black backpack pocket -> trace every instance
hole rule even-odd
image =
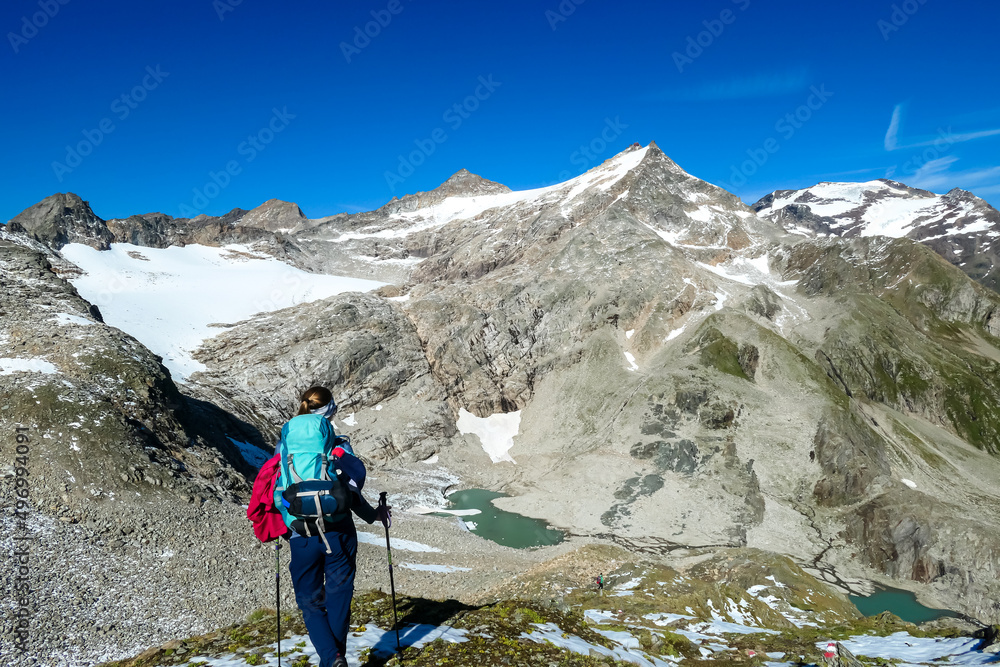
[[[306,480],[292,484],[282,493],[289,514],[298,519],[315,520],[324,517],[327,522],[335,522],[343,518],[350,512],[350,503],[349,492],[340,480]]]

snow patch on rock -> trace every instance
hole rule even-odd
[[[462,408],[459,412],[459,418],[456,425],[460,433],[476,435],[480,439],[483,448],[494,464],[503,461],[516,463],[508,452],[513,446],[513,438],[518,435],[521,415],[521,410],[508,413],[498,413],[485,418],[479,418]]]

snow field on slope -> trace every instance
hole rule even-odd
[[[937,198],[931,200],[925,199],[914,200],[899,198],[893,198],[874,203],[865,212],[862,219],[868,224],[861,230],[861,236],[872,236],[879,235],[893,237],[903,237],[914,227],[914,220],[923,209],[931,209],[938,202]]]
[[[770,206],[760,210],[759,215],[769,216],[786,206],[796,204],[808,206],[813,214],[834,219],[833,228],[841,228],[856,225],[856,218],[843,216],[855,210],[861,214],[860,236],[882,235],[895,238],[904,237],[918,227],[944,223],[946,227],[944,234],[920,239],[924,242],[953,235],[988,232],[993,225],[987,220],[975,220],[963,226],[956,226],[953,219],[973,214],[976,205],[965,201],[955,207],[938,194],[921,195],[898,189],[877,180],[864,183],[821,183],[815,186],[775,197]],[[787,231],[808,236],[815,234],[806,228],[790,227]]]
[[[846,213],[864,204],[864,193],[879,190],[895,190],[878,180],[861,183],[837,183],[825,182],[807,189],[807,191],[824,202],[808,201],[797,202],[803,191],[793,191],[787,195],[780,197],[776,196],[771,205],[770,209],[763,209],[760,214],[765,215],[791,204],[800,203],[808,206],[816,215],[834,217]]]
[[[973,650],[981,641],[970,637],[948,638],[924,638],[914,637],[905,632],[898,632],[885,637],[865,636],[855,636],[842,642],[843,646],[856,655],[861,655],[872,658],[897,659],[909,664],[925,664],[942,661],[952,665],[983,665],[997,662],[997,655]]]
[[[435,547],[413,541],[397,538],[391,538],[391,548],[394,550],[408,551],[418,553],[439,553],[442,551]],[[384,547],[385,543],[384,535],[379,535],[364,531],[358,530],[357,534],[359,542]]]
[[[256,254],[243,246],[233,245],[220,248],[197,245],[160,249],[113,243],[110,250],[100,251],[82,244],[69,244],[62,249],[63,256],[86,272],[71,281],[83,298],[99,307],[107,323],[130,334],[163,359],[175,380],[183,380],[206,367],[191,356],[204,341],[224,330],[210,325],[214,323],[233,324],[260,312],[268,312],[350,291],[369,291],[384,285],[376,281],[307,273],[274,258]]]
[[[536,201],[538,205],[555,203],[560,201],[564,203],[563,213],[568,213],[567,204],[580,194],[593,187],[606,191],[640,163],[647,152],[648,146],[611,159],[605,163],[569,181],[541,188],[488,195],[480,195],[465,197],[449,197],[438,203],[412,211],[403,212],[393,215],[392,220],[410,224],[406,227],[384,229],[372,232],[346,232],[330,242],[338,243],[353,240],[371,238],[398,239],[419,232],[438,228],[456,220],[467,220],[472,219],[491,209],[511,207],[525,202]]]

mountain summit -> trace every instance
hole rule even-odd
[[[865,237],[877,235],[910,238],[929,246],[972,278],[996,291],[1000,291],[1000,213],[986,202],[969,192],[955,188],[942,196],[886,179],[862,183],[821,183],[806,189],[775,191],[751,206],[755,212],[780,224],[791,233],[813,236]]]
[[[454,196],[468,196],[498,194],[511,192],[507,186],[488,180],[470,172],[464,168],[449,177],[446,181],[429,193],[439,195],[443,198]]]
[[[24,234],[56,250],[70,243],[82,243],[100,250],[106,250],[114,239],[103,220],[92,211],[89,204],[74,193],[57,193],[26,209],[9,221],[7,229],[11,232]]]
[[[275,201],[258,208],[263,229],[234,219],[188,221],[150,215],[127,218],[158,232],[149,241],[190,245],[197,229],[222,249],[118,247],[104,253],[73,243],[58,251],[81,267],[68,281],[48,271],[24,233],[4,233],[0,256],[20,278],[14,311],[31,326],[0,319],[0,386],[16,409],[0,412],[0,429],[24,422],[59,458],[35,458],[55,504],[65,483],[64,517],[84,521],[92,503],[108,516],[141,516],[165,552],[177,530],[173,514],[144,514],[148,483],[166,497],[182,492],[206,498],[208,486],[183,472],[213,460],[187,448],[199,436],[238,472],[273,442],[306,383],[330,386],[340,409],[337,430],[347,434],[404,519],[397,523],[408,540],[435,533],[434,555],[463,564],[444,585],[430,577],[409,579],[407,588],[476,594],[523,570],[524,561],[467,545],[482,542],[450,520],[416,517],[417,507],[443,508],[453,487],[506,491],[495,506],[542,520],[571,534],[559,555],[583,544],[612,544],[681,567],[720,549],[742,550],[764,572],[780,553],[817,578],[859,594],[875,583],[911,588],[933,607],[947,607],[993,623],[1000,615],[1000,298],[923,244],[978,233],[991,240],[990,213],[966,192],[939,196],[891,182],[821,184],[810,191],[777,193],[753,211],[731,193],[693,177],[652,144],[629,148],[567,182],[518,192],[461,171],[440,189],[391,201],[377,210],[301,222],[297,206]],[[137,457],[156,456],[156,466],[112,459],[107,464],[131,493],[106,498],[68,479],[64,471],[97,470],[114,452],[90,421],[113,409],[128,417]],[[198,328],[161,268],[169,266],[199,266],[198,282],[247,307],[224,320],[203,320]],[[196,570],[221,601],[198,619],[230,614],[258,592],[230,591],[232,572],[192,552],[199,564],[164,568],[156,557],[150,570],[186,586],[182,573]],[[90,332],[116,342],[116,309],[130,309],[138,325],[119,357],[143,359],[141,371],[125,377],[101,354],[78,354],[76,336]],[[160,424],[157,403],[137,414],[136,398],[159,386],[178,407],[178,424],[188,411],[230,416],[224,434]],[[104,392],[129,377],[131,393],[79,412],[83,391],[62,400],[57,414],[35,396],[65,397],[61,375],[73,371]],[[240,483],[211,482],[212,506],[230,527],[243,520]],[[180,347],[197,362],[177,385],[139,340],[167,359]],[[350,291],[309,292],[314,279],[369,278]],[[266,265],[277,277],[254,289],[239,271]],[[148,294],[110,290],[123,266]],[[196,537],[243,545],[259,562],[268,555],[249,546],[249,534]],[[101,304],[107,327],[88,320],[82,298]],[[50,539],[78,545],[80,537],[58,521]],[[101,522],[85,538],[116,540],[118,527]],[[53,313],[29,303],[51,303],[54,291],[71,295]],[[94,555],[104,568],[118,567],[120,552]],[[38,594],[56,598],[54,585],[39,581]],[[552,562],[555,552],[538,550],[529,557]]]
[[[299,225],[308,222],[306,216],[296,204],[276,199],[271,199],[248,212],[237,221],[240,226],[264,229],[270,232],[291,232]]]

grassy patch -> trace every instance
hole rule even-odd
[[[716,328],[710,326],[694,344],[699,352],[699,357],[702,364],[716,369],[720,371],[749,381],[739,361],[739,347],[735,342],[724,335]]]
[[[569,667],[625,667],[594,649],[589,655],[577,654],[540,637],[538,625],[551,623],[560,629],[563,638],[574,636],[604,650],[617,646],[597,630],[627,631],[638,639],[642,651],[654,656],[684,658],[686,664],[761,666],[762,654],[776,650],[788,654],[788,659],[819,663],[820,656],[815,643],[860,634],[889,634],[903,629],[916,636],[929,635],[889,614],[864,619],[844,597],[799,570],[789,559],[751,549],[725,550],[682,573],[659,564],[630,562],[605,570],[611,589],[618,582],[640,580],[630,596],[599,595],[587,588],[572,589],[563,599],[546,602],[514,598],[478,607],[452,600],[433,600],[403,596],[396,599],[400,623],[447,626],[466,631],[466,642],[453,643],[439,639],[419,649],[406,648],[400,657],[366,651],[362,656],[361,667],[428,667],[441,665],[487,667],[510,665],[563,665]],[[194,663],[193,657],[234,653],[249,665],[261,664],[264,647],[275,640],[275,616],[273,610],[258,610],[241,623],[201,636],[172,642],[129,660],[111,663],[104,667],[154,667]],[[761,625],[780,628],[781,634],[726,635],[724,642],[736,650],[702,657],[703,645],[679,634],[674,626],[658,627],[644,615],[670,611],[705,618],[727,613],[739,601],[741,613],[765,622]],[[352,602],[353,632],[360,632],[371,625],[392,629],[392,600],[386,593],[374,591],[357,595]],[[747,591],[751,586],[768,586],[767,594],[802,609],[813,609],[809,619],[832,619],[825,627],[796,627]],[[283,665],[306,665],[302,641],[295,646],[287,640],[282,645]],[[282,616],[282,631],[296,634],[307,633],[299,615]],[[583,609],[603,609],[612,616],[606,623],[587,623]],[[583,556],[616,556],[618,552],[583,549]]]

